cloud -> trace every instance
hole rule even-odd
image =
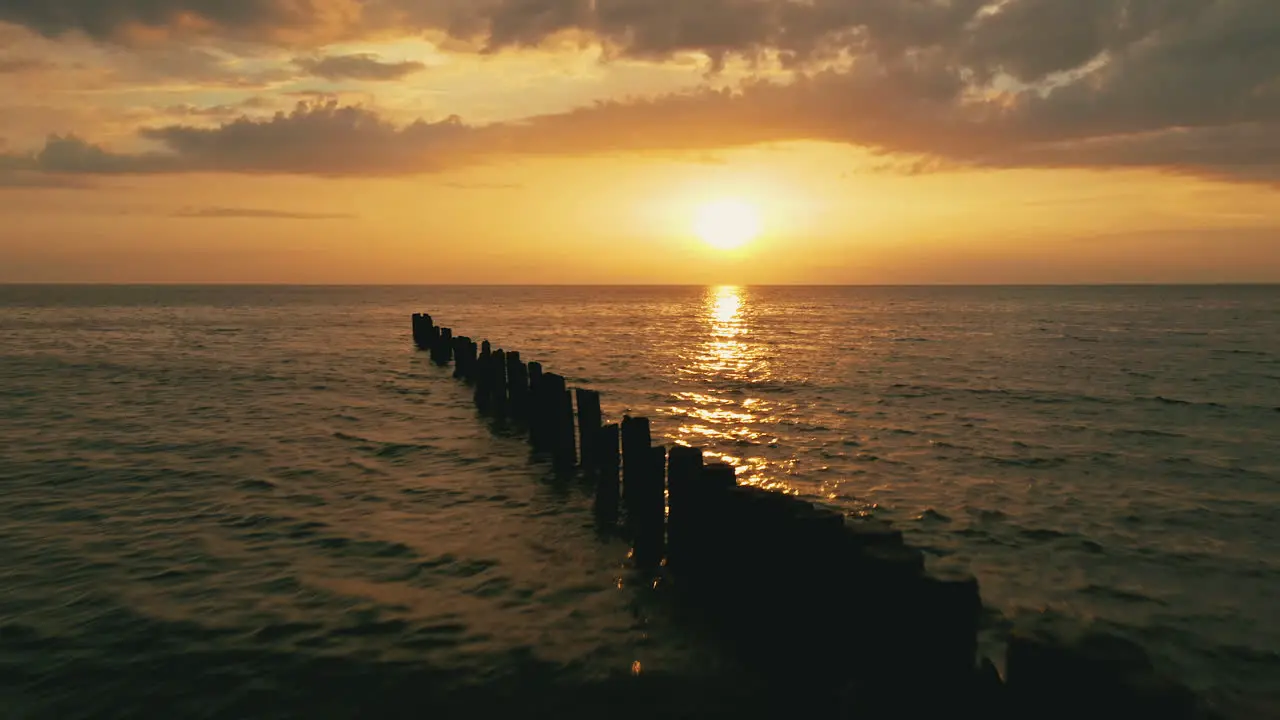
[[[102,175],[207,172],[255,174],[309,174],[327,176],[366,175],[395,175],[430,172],[458,164],[470,138],[478,132],[454,116],[435,123],[420,120],[406,125],[397,125],[372,111],[356,106],[342,106],[335,102],[303,103],[289,113],[277,113],[268,119],[239,118],[214,127],[175,125],[140,130],[140,137],[162,146],[163,150],[139,153],[117,153],[73,135],[51,135],[41,150],[25,155],[0,155],[0,168],[37,172]]]
[[[0,20],[22,25],[46,36],[55,37],[78,31],[100,40],[129,40],[136,31],[172,34],[220,34],[286,42],[295,42],[309,35],[332,36],[359,25],[363,4],[360,0],[0,0]]]
[[[183,208],[175,213],[173,217],[196,219],[270,219],[293,220],[336,220],[357,219],[357,215],[340,213],[333,214],[283,211],[247,208],[225,207],[199,207],[197,208]]]
[[[53,67],[53,64],[40,59],[24,57],[10,57],[8,58],[0,58],[0,75],[4,74],[28,72],[34,70],[41,70]]]
[[[426,65],[420,62],[408,61],[391,63],[382,61],[378,55],[367,53],[334,56],[297,58],[294,62],[301,69],[315,76],[334,81],[347,79],[373,81],[385,81],[398,80],[425,69]]]
[[[515,155],[707,150],[789,140],[826,140],[912,158],[920,172],[956,166],[1146,168],[1247,182],[1280,183],[1280,74],[1280,2],[1268,0],[654,0],[126,0],[0,0],[0,16],[55,34],[75,29],[108,39],[129,25],[189,27],[275,38],[281,29],[308,30],[320,14],[354,33],[432,29],[491,52],[536,45],[567,34],[603,41],[611,55],[659,60],[690,52],[705,53],[716,66],[736,57],[763,62],[775,58],[794,71],[783,81],[752,80],[730,91],[710,90],[610,102],[506,124],[473,127],[456,118],[400,125],[365,107],[315,101],[267,119],[229,118],[214,128],[179,124],[141,130],[140,138],[161,148],[151,153],[117,154],[72,136],[53,136],[42,151],[19,160],[34,168],[71,173],[204,171],[360,175],[430,172]],[[304,56],[297,62],[310,72],[333,79],[393,79],[416,69],[413,63],[388,63],[373,55]]]
[[[175,117],[233,118],[243,114],[245,110],[260,110],[271,107],[273,103],[267,98],[260,96],[253,96],[237,103],[208,106],[200,106],[189,104],[181,104],[164,107],[159,111],[165,115]]]

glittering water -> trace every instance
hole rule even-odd
[[[605,415],[649,414],[657,437],[702,447],[740,467],[740,479],[893,519],[938,563],[966,564],[979,576],[985,601],[1011,620],[1045,608],[1098,620],[1152,647],[1160,664],[1220,700],[1260,698],[1275,689],[1280,661],[1280,337],[1280,288],[929,289],[0,287],[0,703],[16,716],[71,717],[166,703],[187,716],[250,717],[307,706],[310,716],[350,716],[404,701],[493,700],[493,688],[538,684],[601,687],[633,670],[708,683],[732,673],[686,629],[669,629],[621,567],[625,546],[597,537],[583,492],[551,479],[517,440],[496,436],[474,416],[468,393],[409,347],[409,312],[424,310],[462,334],[485,338],[604,393]],[[842,622],[838,609],[812,623]]]

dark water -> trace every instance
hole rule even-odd
[[[1151,647],[1159,664],[1225,706],[1275,711],[1280,659],[1280,288],[462,288],[0,287],[0,704],[11,717],[322,717],[383,716],[408,706],[448,715],[531,702],[649,712],[640,697],[729,705],[737,670],[687,627],[674,627],[652,594],[624,569],[625,546],[596,535],[585,494],[530,463],[525,445],[495,435],[474,416],[468,393],[410,348],[408,314],[425,309],[458,331],[493,340],[603,393],[606,415],[647,414],[667,441],[698,445],[740,467],[740,479],[894,520],[938,563],[967,565],[979,576],[985,601],[1000,612],[987,638],[993,654],[1001,627],[1044,609],[1095,620]],[[865,621],[816,604],[812,624]],[[635,694],[639,682],[662,690]]]

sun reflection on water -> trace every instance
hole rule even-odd
[[[681,419],[676,442],[704,449],[710,459],[721,460],[737,467],[739,482],[785,490],[790,488],[770,473],[769,461],[753,450],[776,443],[777,439],[769,431],[770,423],[776,422],[774,404],[752,395],[753,385],[772,380],[771,360],[767,346],[760,340],[747,291],[741,287],[725,286],[708,290],[705,302],[705,339],[694,351],[681,371],[682,379],[693,386],[676,394],[677,405],[667,411]]]

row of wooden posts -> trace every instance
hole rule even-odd
[[[718,614],[801,613],[817,598],[838,602],[854,615],[809,649],[802,666],[834,668],[853,660],[832,661],[841,636],[858,634],[861,646],[881,649],[856,659],[868,672],[890,666],[890,656],[912,666],[911,672],[967,678],[975,664],[977,626],[981,605],[973,577],[941,578],[925,574],[923,553],[904,544],[901,532],[884,523],[848,518],[842,513],[784,494],[737,484],[735,467],[721,462],[706,462],[699,448],[653,446],[649,419],[625,416],[620,424],[603,424],[600,393],[584,388],[569,389],[566,379],[513,352],[495,348],[436,325],[429,314],[413,316],[414,340],[438,364],[454,363],[454,377],[471,384],[478,411],[527,432],[533,451],[546,454],[559,469],[578,469],[595,484],[595,507],[602,518],[618,521],[633,544],[633,560],[639,568],[664,566],[680,587],[719,607]],[[756,624],[751,637],[753,653],[792,653],[799,638],[787,623]],[[745,591],[753,600],[748,611],[738,600]],[[927,637],[935,652],[918,652]]]
[[[710,623],[722,628],[743,654],[812,682],[857,677],[870,716],[918,717],[914,711],[935,704],[955,713],[967,708],[998,716],[1002,697],[1038,717],[1132,717],[1154,707],[1145,696],[1124,694],[1122,685],[1104,679],[1098,662],[1079,661],[1076,649],[1034,637],[1010,637],[1005,672],[1020,679],[1016,686],[1002,682],[990,661],[977,662],[977,639],[982,607],[977,581],[970,575],[947,577],[926,570],[922,551],[905,543],[902,533],[886,523],[850,516],[788,495],[737,484],[733,466],[705,460],[699,448],[653,446],[649,419],[625,416],[620,424],[604,424],[599,392],[569,387],[566,379],[523,357],[437,326],[429,314],[413,315],[413,341],[439,365],[454,363],[454,376],[472,386],[478,411],[526,434],[535,452],[548,456],[559,470],[578,471],[594,483],[595,507],[603,521],[620,526],[632,542],[636,567],[668,573],[684,596],[695,597]],[[1159,705],[1164,717],[1184,717],[1185,703]],[[932,694],[900,697],[924,687]]]
[[[455,336],[450,328],[437,326],[428,314],[413,315],[414,342],[438,364],[454,363],[454,377],[472,385],[475,405],[482,414],[524,429],[535,452],[546,454],[561,471],[578,468],[595,481],[596,510],[603,518],[614,521],[621,518],[634,545],[634,559],[640,566],[656,566],[679,547],[696,556],[697,532],[682,532],[686,521],[697,515],[705,502],[703,496],[708,488],[728,489],[736,486],[734,467],[724,463],[704,463],[701,451],[684,447],[667,448],[653,445],[649,419],[641,417],[625,417],[620,424],[604,424],[599,392],[583,388],[570,389],[564,376],[548,372],[536,361],[526,362],[518,352],[493,348],[487,340],[477,343],[466,336]],[[670,529],[667,525],[668,491],[671,504]]]

